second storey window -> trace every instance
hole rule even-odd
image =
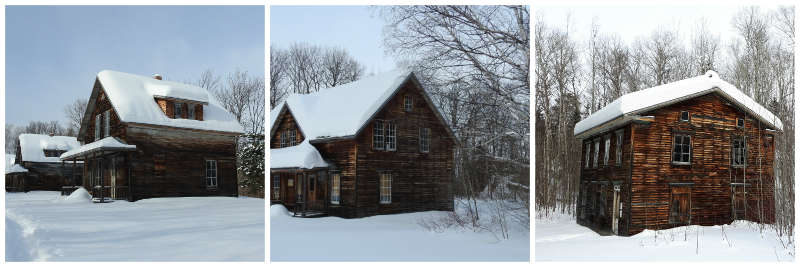
[[[430,128],[420,128],[420,151],[424,153],[426,153],[430,151]]]
[[[588,141],[585,145],[585,168],[589,168],[590,166],[590,161],[591,145]]]
[[[411,96],[410,95],[406,95],[404,98],[404,108],[406,112],[411,112],[413,108],[413,100]]]
[[[608,165],[610,149],[610,135],[608,135],[605,137],[604,146],[604,150],[603,165],[606,166]]]
[[[288,143],[289,146],[293,146],[297,145],[296,130],[297,129],[291,129],[293,130],[289,130]]]
[[[95,137],[95,141],[101,139],[101,122],[102,116],[101,114],[97,114],[95,117],[95,129],[94,133]]]
[[[390,172],[380,172],[380,204],[387,204],[391,203],[392,197],[391,199],[392,187],[392,176]]]
[[[288,145],[288,140],[287,133],[286,131],[282,131],[280,134],[280,146],[281,148],[289,146]]]
[[[594,152],[593,163],[593,167],[596,168],[598,167],[599,149],[599,141],[594,141]]]
[[[691,137],[686,134],[676,134],[674,137],[672,155],[672,160],[673,164],[679,164],[683,165],[686,164],[690,164],[691,148]]]
[[[746,158],[746,150],[745,141],[743,137],[736,137],[733,139],[732,150],[732,162],[733,166],[744,166]]]
[[[616,132],[616,164],[617,166],[621,166],[622,162],[622,147],[623,137],[624,131],[620,130]]]
[[[742,128],[744,127],[744,119],[740,118],[737,118],[737,127]]]
[[[218,184],[217,177],[218,179],[217,172],[217,164],[216,160],[206,160],[206,184],[207,188],[216,188]]]
[[[373,129],[373,149],[378,150],[384,150],[384,146],[383,129],[384,125],[383,121],[377,120],[374,122]]]
[[[174,102],[174,118],[183,118],[183,114],[182,107],[183,107],[182,103],[178,102]]]
[[[103,126],[104,132],[103,137],[111,136],[110,135],[110,110],[106,110],[103,115],[104,127]]]
[[[681,121],[687,121],[688,123],[689,119],[689,112],[687,111],[681,111],[680,118]]]
[[[396,124],[392,122],[386,122],[385,125],[386,150],[389,151],[396,151],[397,146],[396,133]]]

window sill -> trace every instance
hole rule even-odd
[[[690,166],[691,164],[692,163],[684,162],[671,162],[672,165],[683,166]]]
[[[211,191],[215,191],[218,190],[218,187],[216,186],[211,187],[207,186],[206,189]]]

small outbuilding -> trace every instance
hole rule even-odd
[[[6,169],[7,186],[5,190],[18,191],[45,190],[57,191],[61,190],[63,186],[72,186],[80,184],[80,175],[73,175],[74,170],[71,165],[67,165],[58,157],[65,151],[79,147],[80,144],[75,137],[37,134],[21,134],[18,139],[14,164]],[[82,167],[82,162],[76,162],[76,166]],[[9,189],[8,185],[9,179],[13,186]]]

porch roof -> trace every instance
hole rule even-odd
[[[305,141],[298,145],[284,148],[270,149],[270,169],[304,169],[325,168],[330,166],[323,158],[315,147],[309,143],[308,138]]]
[[[115,137],[110,136],[100,140],[87,144],[75,149],[67,151],[60,156],[61,160],[85,159],[87,155],[98,152],[102,154],[108,152],[131,151],[136,151],[136,145],[129,145],[122,142]]]

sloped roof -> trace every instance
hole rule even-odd
[[[132,74],[109,70],[103,70],[97,74],[96,81],[100,83],[121,121],[131,123],[136,123],[194,129],[236,133],[243,133],[243,127],[236,121],[235,117],[222,107],[220,103],[205,89],[196,86],[169,81],[158,80],[151,77]],[[175,119],[167,117],[155,101],[154,97],[162,97],[186,100],[203,104],[203,120],[181,119]],[[86,114],[94,109],[94,102],[90,101]],[[93,90],[92,99],[96,98],[97,93]],[[84,115],[84,123],[88,123],[88,117]],[[81,129],[81,134],[84,134],[85,129]]]
[[[115,137],[111,136],[104,138],[68,151],[64,153],[60,156],[60,159],[66,160],[78,157],[96,151],[110,150],[117,151],[128,151],[137,149],[135,145],[131,145],[124,143]]]
[[[782,131],[782,122],[771,112],[731,84],[719,78],[718,74],[713,71],[709,71],[702,75],[630,93],[622,96],[598,111],[577,123],[574,129],[574,135],[579,135],[592,129],[622,116],[634,115],[712,92],[718,93],[770,127]]]
[[[28,172],[28,170],[20,165],[18,164],[15,164],[11,165],[7,165],[5,170],[5,174],[17,173],[21,173]]]
[[[413,82],[419,85],[413,73],[409,70],[400,69],[379,74],[346,84],[321,90],[310,94],[293,94],[274,108],[270,113],[271,134],[276,128],[278,119],[283,112],[291,112],[300,130],[307,139],[314,140],[341,137],[354,137],[364,126],[394,95],[406,82]],[[426,101],[452,137],[454,137],[448,126],[423,89],[421,93],[425,97]]]
[[[31,162],[61,162],[60,157],[46,157],[44,153],[44,149],[53,150],[62,150],[66,151],[80,147],[80,143],[78,142],[76,137],[62,136],[53,136],[38,134],[21,134],[19,138],[21,153],[21,157],[20,162],[24,161]]]
[[[270,169],[294,168],[305,169],[323,168],[329,166],[322,157],[316,148],[308,142],[308,138],[301,143],[301,144],[294,146],[284,148],[270,149]]]

